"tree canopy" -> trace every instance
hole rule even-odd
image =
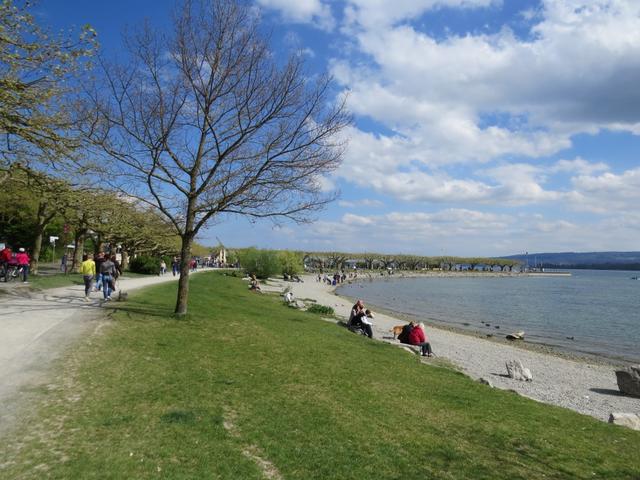
[[[161,211],[181,238],[181,271],[176,308],[178,314],[187,313],[189,259],[194,238],[203,227],[223,214],[245,215],[254,218],[287,218],[302,222],[334,198],[322,192],[319,177],[338,167],[344,146],[339,133],[350,121],[341,100],[335,101],[331,78],[322,75],[314,79],[307,75],[301,56],[293,54],[283,62],[273,56],[268,41],[259,28],[259,18],[249,3],[233,0],[186,0],[176,7],[172,34],[159,31],[146,24],[127,37],[128,64],[102,61],[102,82],[93,90],[86,114],[93,113],[93,119],[86,131],[110,167],[105,176],[109,183]]]
[[[82,142],[74,120],[73,103],[69,96],[75,73],[82,73],[87,65],[85,61],[93,55],[96,46],[95,31],[89,26],[85,26],[74,40],[62,34],[54,34],[40,27],[29,12],[29,2],[15,2],[11,0],[1,0],[0,5],[0,136],[0,175],[0,181],[7,179],[6,168],[17,162],[33,166],[36,162],[52,165],[69,159]]]

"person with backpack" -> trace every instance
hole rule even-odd
[[[116,274],[116,267],[114,262],[107,256],[105,256],[105,260],[101,263],[100,268],[100,272],[102,276],[103,297],[105,301],[112,301],[111,295],[113,291],[112,285],[113,287],[114,278]]]

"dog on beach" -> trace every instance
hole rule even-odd
[[[391,331],[393,334],[393,338],[396,339],[397,337],[402,331],[404,327],[404,325],[400,325],[398,326],[394,326],[391,330]]]

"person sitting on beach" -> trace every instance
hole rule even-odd
[[[288,291],[284,296],[284,299],[287,304],[290,304],[294,302],[294,298],[295,299],[293,294],[292,291]]]
[[[422,356],[426,356],[431,357],[432,353],[431,346],[424,332],[424,324],[420,323],[413,328],[408,338],[411,345],[420,346],[421,350]]]
[[[364,306],[362,300],[358,300],[354,305],[351,310],[350,315],[348,322],[348,327],[359,327],[362,323],[362,317],[366,316]]]
[[[258,279],[256,278],[255,274],[251,274],[251,279],[249,287],[250,290],[259,292],[261,291]]]
[[[372,324],[371,320],[374,318],[374,314],[368,309],[365,310],[365,315],[361,317],[361,327],[369,338],[373,338]]]
[[[401,332],[397,337],[398,340],[402,343],[406,344],[410,344],[409,340],[409,336],[416,324],[412,321],[404,326]]]

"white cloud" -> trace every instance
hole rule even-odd
[[[366,199],[361,199],[352,201],[342,200],[338,201],[338,205],[341,207],[346,208],[371,207],[381,207],[384,205],[382,201],[372,199],[368,199],[364,198]]]
[[[607,172],[597,175],[580,175],[571,179],[575,191],[571,201],[575,209],[604,214],[621,213],[635,213],[640,202],[640,167],[618,174]]]
[[[341,60],[333,63],[333,74],[350,91],[349,104],[354,113],[374,119],[395,133],[384,136],[360,135],[357,155],[349,155],[348,162],[363,162],[362,151],[377,152],[384,148],[387,154],[402,153],[402,158],[382,160],[383,169],[388,172],[394,162],[402,166],[409,157],[428,166],[489,161],[504,155],[515,155],[533,158],[550,155],[571,146],[571,136],[580,132],[595,133],[604,128],[638,133],[640,129],[640,76],[640,3],[628,0],[572,1],[545,1],[533,30],[534,39],[520,40],[507,28],[494,35],[452,35],[441,42],[408,25],[382,19],[400,20],[415,17],[429,8],[445,5],[467,7],[486,6],[492,2],[455,2],[414,1],[394,2],[352,0],[351,4],[358,14],[351,19],[361,26],[356,36],[357,46],[372,62]]]
[[[533,24],[530,38],[518,38],[507,26],[494,34],[469,34],[435,38],[417,29],[417,19],[428,10],[441,7],[480,8],[495,4],[489,1],[415,1],[349,0],[344,31],[353,36],[353,47],[360,55],[335,59],[331,68],[337,80],[349,91],[349,106],[358,117],[367,117],[386,127],[383,133],[372,134],[355,128],[347,133],[351,141],[338,177],[407,202],[445,203],[458,206],[482,205],[555,205],[569,215],[574,211],[607,212],[631,212],[637,207],[638,189],[633,171],[613,175],[607,163],[589,161],[580,157],[559,160],[550,165],[539,161],[571,147],[574,134],[582,133],[596,134],[603,129],[640,135],[640,60],[640,2],[629,0],[543,0],[539,8],[522,13],[522,18]]]
[[[420,15],[429,10],[445,7],[456,8],[474,8],[485,7],[502,2],[497,0],[396,0],[392,2],[385,0],[349,0],[349,5],[345,11],[346,23],[351,24],[361,25],[367,28],[378,28]]]
[[[554,173],[561,172],[574,173],[582,175],[588,175],[609,170],[609,166],[603,162],[593,163],[589,162],[579,157],[572,160],[560,160],[549,170]]]
[[[330,6],[320,0],[256,0],[260,6],[280,12],[284,20],[296,23],[314,23],[321,28],[329,30],[334,26],[335,22],[332,15]]]

